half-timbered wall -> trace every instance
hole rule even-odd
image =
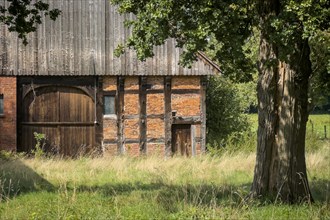
[[[5,115],[0,117],[0,148],[16,149],[16,141],[21,144],[21,133],[25,131],[25,127],[34,126],[41,128],[44,123],[40,118],[35,121],[22,121],[22,117],[19,113],[16,120],[16,102],[14,98],[18,97],[17,113],[23,110],[20,102],[21,90],[24,86],[22,79],[50,79],[56,79],[56,83],[50,80],[48,86],[50,90],[57,89],[60,98],[63,90],[63,96],[68,97],[68,102],[74,99],[79,105],[82,95],[78,90],[88,90],[90,107],[94,103],[95,122],[89,118],[74,123],[70,121],[47,121],[48,125],[60,127],[52,133],[63,134],[71,122],[77,127],[84,126],[94,127],[93,143],[98,146],[102,144],[104,153],[111,155],[125,153],[130,155],[149,154],[161,154],[169,156],[173,153],[172,141],[182,137],[187,137],[187,132],[191,131],[187,140],[191,140],[192,155],[205,150],[205,92],[204,77],[219,72],[219,68],[202,53],[198,53],[198,60],[192,64],[192,68],[185,68],[179,65],[179,59],[182,49],[177,48],[174,39],[169,39],[161,46],[154,47],[154,57],[148,59],[144,62],[138,61],[135,51],[127,50],[119,57],[114,57],[114,52],[118,45],[125,42],[132,32],[124,27],[124,20],[134,15],[120,15],[115,7],[110,5],[110,0],[44,0],[53,8],[59,8],[62,12],[56,21],[52,21],[48,18],[42,18],[43,22],[34,33],[28,35],[28,45],[24,46],[15,32],[9,32],[5,24],[0,24],[0,78],[0,94],[4,92]],[[115,97],[115,114],[102,115],[103,97],[109,95]],[[93,79],[87,88],[81,88],[76,83],[78,78]],[[66,95],[64,83],[59,79],[72,81],[70,95]],[[43,91],[40,86],[43,98],[52,93],[47,90]],[[0,6],[8,6],[8,1],[0,0]],[[64,141],[68,139],[63,135],[53,135]],[[57,102],[60,106],[63,100]],[[71,153],[69,147],[66,152]],[[45,102],[39,105],[44,106]]]
[[[0,77],[0,94],[3,99],[3,114],[0,114],[0,150],[5,150],[16,151],[16,111],[17,107],[16,96],[16,77]]]
[[[169,81],[168,77],[152,76],[145,77],[129,76],[127,77],[103,77],[103,94],[116,95],[116,115],[104,115],[103,124],[103,147],[105,155],[114,155],[124,153],[134,156],[142,154],[172,155],[171,149],[172,139],[166,144],[167,138],[171,137],[172,127],[176,124],[189,125],[191,141],[191,155],[201,154],[201,146],[205,144],[205,133],[202,132],[202,126],[205,119],[203,111],[203,100],[202,96],[205,89],[202,83],[201,77],[196,76],[186,77],[172,77]],[[167,94],[166,90],[168,80],[170,88],[169,99],[166,98]],[[166,117],[168,111],[170,111],[170,118]],[[124,85],[119,85],[121,81]],[[168,125],[171,129],[166,129]]]

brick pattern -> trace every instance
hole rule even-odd
[[[103,121],[103,133],[104,139],[117,139],[117,123],[116,119],[112,119],[104,118]]]
[[[147,109],[147,113],[148,115],[157,114],[164,114],[165,110],[164,101],[164,94],[147,94],[147,104],[146,102]]]
[[[139,95],[137,94],[124,94],[124,115],[138,115],[139,113]]]
[[[164,87],[164,78],[162,77],[148,77],[147,80],[147,84],[151,85],[151,88],[149,89],[163,89]]]
[[[16,100],[17,94],[16,89],[17,85],[15,77],[0,77],[0,94],[3,94],[4,98],[4,115],[0,117],[0,150],[16,151],[17,146],[16,125],[16,114],[17,104]]]
[[[124,137],[128,139],[138,139],[139,137],[139,119],[126,119],[124,122]]]
[[[132,77],[125,77],[125,86],[124,84],[125,90],[138,90],[139,88],[139,78],[135,76],[130,76]]]
[[[135,144],[135,143],[133,144],[127,144],[125,145],[126,149],[126,155],[133,157],[138,157],[140,154],[140,149],[139,144]]]
[[[125,77],[125,82],[124,89],[131,92],[124,94],[124,115],[135,118],[126,118],[124,121],[124,127],[123,136],[124,140],[139,140],[140,136],[139,125],[139,120],[138,116],[140,111],[139,106],[139,94],[131,94],[132,91],[139,91],[139,78],[135,76],[130,77]],[[200,116],[200,94],[193,93],[191,94],[171,94],[172,109],[177,111],[177,116]],[[164,93],[152,93],[147,94],[146,101],[147,115],[160,115],[165,114],[164,101]],[[153,139],[151,138],[162,139],[165,137],[165,123],[163,118],[147,118],[146,124],[147,126],[147,139]],[[196,76],[188,77],[177,76],[172,78],[172,89],[201,89],[200,82],[200,77]],[[117,123],[116,119],[112,119],[104,118],[103,133],[104,139],[117,139]],[[147,143],[147,155],[165,155],[165,143]],[[156,77],[148,77],[147,79],[148,89],[164,90],[164,77]],[[139,143],[125,143],[125,151],[127,155],[134,157],[140,155],[140,148]],[[103,87],[104,91],[112,91],[117,89],[117,81],[115,77],[104,77],[103,82]],[[104,144],[104,156],[111,156],[117,154],[117,144]],[[195,136],[197,139],[201,137],[200,125],[195,125]],[[200,143],[196,143],[197,154],[200,154]]]
[[[162,158],[165,154],[165,144],[159,143],[148,143],[147,146],[147,155],[156,156],[162,156]]]
[[[176,110],[176,116],[199,116],[200,114],[200,95],[198,94],[172,94],[172,111]]]
[[[165,136],[165,124],[163,119],[157,118],[155,119],[147,119],[147,137],[148,139],[155,138],[164,138]]]
[[[172,89],[199,89],[201,88],[200,81],[200,77],[196,76],[189,76],[191,77],[185,76],[177,76],[172,78]]]
[[[113,91],[117,90],[117,77],[104,77],[103,82],[103,90],[106,91]]]

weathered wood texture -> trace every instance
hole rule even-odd
[[[172,152],[175,156],[177,154],[183,156],[191,156],[193,152],[192,146],[191,135],[191,125],[189,124],[176,124],[172,126]]]
[[[27,80],[22,79],[19,83],[22,103],[20,110],[19,132],[21,136],[19,146],[21,151],[30,152],[36,144],[34,136],[34,132],[45,134],[46,138],[43,146],[47,152],[59,153],[66,156],[76,156],[82,153],[89,153],[99,149],[102,138],[102,124],[102,117],[94,113],[100,110],[100,102],[97,101],[99,98],[97,93],[89,93],[91,87],[96,85],[97,83],[86,86],[80,85],[78,79],[75,86],[70,85],[70,83],[63,83],[60,85],[52,84],[50,87],[47,83],[52,83],[52,79],[44,79],[44,84],[34,84],[33,80],[29,84],[25,84]]]
[[[8,32],[6,26],[2,24],[0,28],[0,75],[112,75],[207,75],[219,70],[215,66],[202,56],[199,56],[199,61],[195,62],[191,69],[183,68],[178,65],[179,59],[180,49],[175,47],[175,41],[170,39],[162,46],[155,47],[154,52],[155,56],[149,59],[145,62],[138,61],[134,51],[128,50],[122,56],[118,58],[114,56],[114,51],[119,44],[124,42],[131,32],[124,27],[124,19],[134,17],[131,15],[121,15],[117,12],[115,7],[110,5],[109,0],[44,0],[49,3],[51,8],[58,8],[63,12],[55,22],[47,18],[42,20],[45,21],[38,28],[37,32],[29,34],[28,39],[29,44],[25,47],[17,37],[17,34]],[[4,0],[0,0],[0,5],[9,4]]]

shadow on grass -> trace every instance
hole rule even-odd
[[[319,201],[323,203],[330,203],[330,180],[328,179],[312,179],[310,182],[310,186],[313,197],[316,202]]]
[[[16,158],[12,158],[4,155],[0,151],[0,202],[13,197],[20,194],[25,193],[39,191],[54,191],[54,186],[41,176],[32,169],[21,162],[21,160]]]
[[[242,202],[249,191],[251,183],[247,183],[242,185],[237,185],[233,186],[229,185],[201,184],[195,184],[173,185],[167,184],[160,182],[146,184],[141,182],[137,182],[130,184],[107,184],[100,186],[79,186],[77,190],[79,192],[97,192],[102,194],[106,197],[110,197],[124,195],[128,196],[132,193],[138,192],[141,197],[154,200],[167,211],[172,212],[176,212],[179,204],[191,204],[195,206],[207,206],[207,207],[218,204],[231,205],[236,206]]]

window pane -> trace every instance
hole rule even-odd
[[[4,114],[4,106],[3,99],[3,95],[0,95],[0,114]]]
[[[111,114],[115,114],[115,97],[113,96],[104,96],[104,114],[106,115]]]

